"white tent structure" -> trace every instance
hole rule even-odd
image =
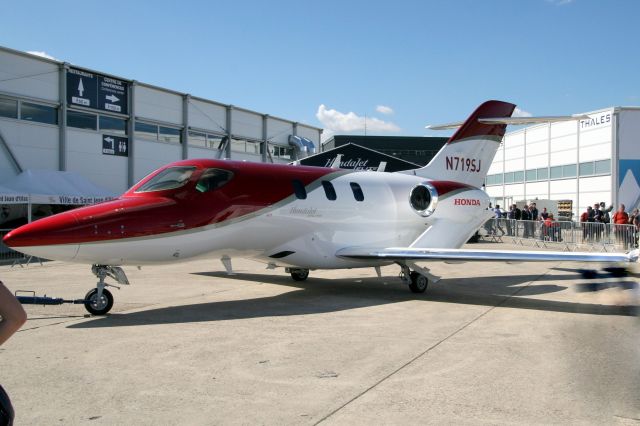
[[[96,185],[78,173],[65,171],[41,170],[25,170],[14,178],[0,185],[0,205],[27,205],[29,222],[31,219],[32,204],[57,205],[87,205],[106,201],[114,198],[117,195]]]

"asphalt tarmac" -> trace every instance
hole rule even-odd
[[[432,272],[444,278],[421,295],[413,295],[397,277],[399,267],[383,267],[381,279],[371,269],[312,272],[307,282],[295,282],[282,270],[267,270],[263,264],[234,258],[235,275],[228,276],[218,259],[206,259],[171,265],[124,268],[132,285],[113,290],[116,305],[107,317],[89,317],[81,305],[26,306],[29,318],[24,328],[0,349],[0,382],[11,395],[16,411],[16,425],[310,424],[638,424],[640,420],[640,321],[638,317],[638,269],[625,279],[602,275],[588,282],[574,271],[584,265],[565,262],[507,264],[495,262],[455,264],[431,262]],[[11,290],[35,290],[36,294],[79,299],[96,284],[89,266],[49,262],[21,267],[0,266],[0,277]]]

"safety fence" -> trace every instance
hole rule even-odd
[[[25,255],[10,248],[5,245],[2,240],[7,233],[11,231],[11,229],[0,229],[0,265],[9,265],[16,266],[14,265],[24,266],[30,264],[28,263],[37,262],[41,264],[43,259],[35,258],[32,256]]]
[[[12,230],[8,229],[0,229],[0,264],[5,264],[9,263],[10,264],[18,260],[18,261],[24,258],[23,254],[15,251],[5,245],[2,240],[7,233]]]
[[[558,246],[565,250],[585,249],[595,251],[626,251],[638,247],[638,231],[634,225],[628,224],[609,224],[590,222],[555,221],[548,223],[541,221],[527,221],[497,218],[492,218],[486,222],[480,234],[483,238],[498,242],[504,242],[504,238],[510,238],[512,243],[534,245],[539,247]]]

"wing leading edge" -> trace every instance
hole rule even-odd
[[[640,251],[637,249],[624,254],[618,253],[559,252],[555,251],[527,251],[493,250],[451,249],[421,248],[406,248],[402,247],[382,248],[350,247],[337,251],[336,256],[344,258],[369,260],[374,259],[398,261],[417,260],[474,261],[498,261],[519,262],[542,261],[575,261],[579,262],[630,263],[638,262]]]

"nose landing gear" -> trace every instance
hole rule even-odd
[[[120,284],[128,285],[129,282],[122,268],[106,265],[92,265],[92,272],[99,280],[95,288],[89,291],[85,297],[85,307],[88,312],[94,315],[105,315],[110,311],[114,302],[113,294],[104,287],[110,286],[119,289],[117,286],[108,284],[105,281],[106,277],[110,277]]]

